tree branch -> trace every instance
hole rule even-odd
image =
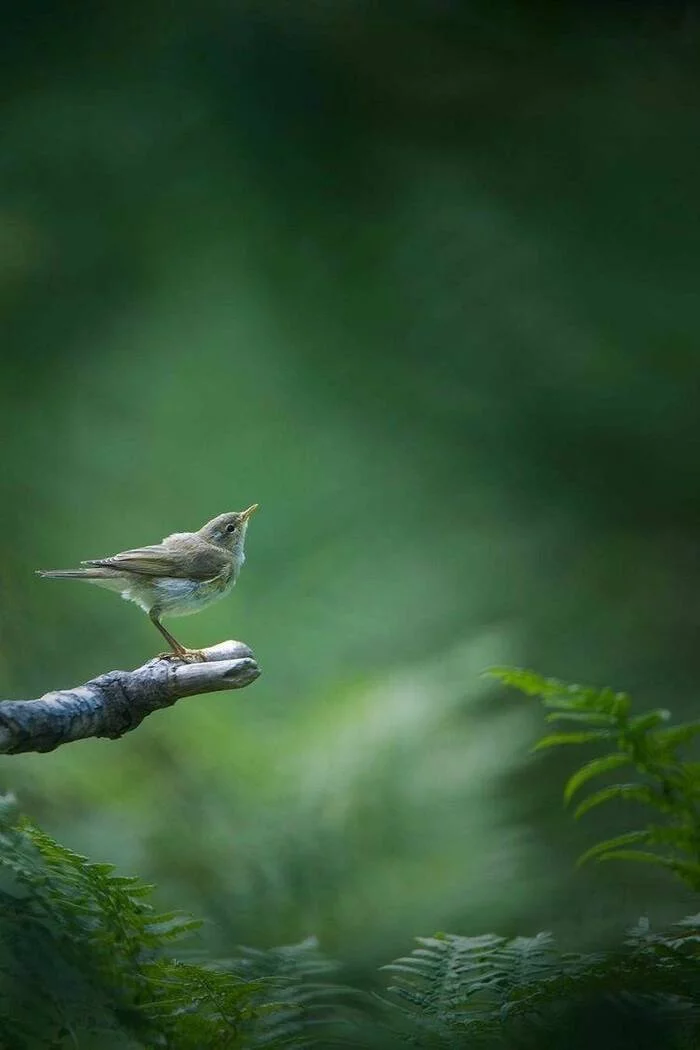
[[[147,716],[159,709],[171,706],[181,698],[203,693],[241,688],[253,682],[261,673],[251,651],[243,642],[227,641],[204,650],[205,661],[191,664],[173,660],[155,659],[132,671],[112,671],[71,689],[54,691],[34,700],[0,701],[0,754],[50,751],[65,743],[91,737],[117,738],[137,727]]]

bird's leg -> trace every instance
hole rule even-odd
[[[181,645],[167,629],[161,623],[156,612],[152,611],[149,614],[151,621],[163,636],[171,647],[172,651],[158,654],[158,659],[178,659],[184,662],[190,662],[203,661],[205,658],[202,652],[198,650],[190,650]]]

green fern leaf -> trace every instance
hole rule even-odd
[[[615,735],[611,730],[602,730],[596,730],[551,734],[541,739],[533,746],[532,751],[536,752],[550,748],[564,745],[579,744],[610,739]]]
[[[560,711],[554,710],[545,715],[544,719],[546,723],[552,723],[562,721],[566,721],[591,725],[600,725],[617,726],[617,720],[610,714],[592,711]]]
[[[533,671],[504,666],[495,666],[483,672],[484,677],[490,677],[498,680],[505,685],[511,686],[528,695],[537,696],[563,691],[565,687],[554,679],[549,679],[542,676]]]
[[[625,833],[608,840],[606,840],[593,846],[583,853],[577,860],[577,866],[580,866],[592,859],[600,859],[602,855],[622,847],[639,843],[649,843],[652,839],[652,832],[648,829],[642,829]]]
[[[627,752],[616,752],[605,756],[591,760],[573,774],[568,780],[564,790],[564,799],[566,803],[570,802],[573,796],[583,785],[596,776],[615,770],[631,763],[632,759]]]
[[[674,749],[678,746],[687,743],[700,734],[700,721],[697,721],[658,730],[653,734],[654,741],[668,750]]]
[[[664,812],[668,812],[671,807],[667,801],[650,787],[646,785],[627,783],[625,784],[616,784],[602,789],[590,795],[579,804],[574,812],[574,818],[578,819],[592,809],[606,802],[614,800],[633,801],[652,806]]]
[[[628,731],[637,733],[644,732],[657,727],[670,719],[671,713],[666,709],[657,709],[642,715],[636,716],[630,720],[627,727]]]
[[[676,863],[658,854],[655,854],[649,851],[635,850],[611,850],[611,851],[603,853],[596,858],[600,862],[612,860],[626,860],[659,865],[665,867],[675,868]]]
[[[607,715],[620,723],[625,720],[630,709],[631,701],[627,694],[614,691],[608,688],[599,689],[592,687],[571,684],[552,678],[546,678],[532,671],[506,667],[497,667],[485,672],[487,676],[496,678],[504,684],[515,688],[527,695],[538,696],[546,707],[552,707],[570,711],[588,711]]]

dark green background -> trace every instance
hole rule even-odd
[[[664,879],[620,867],[573,873],[571,860],[596,837],[595,819],[575,828],[560,807],[560,782],[574,759],[532,760],[527,753],[541,722],[537,709],[480,681],[480,670],[493,663],[522,663],[565,678],[610,684],[686,717],[696,714],[700,566],[699,135],[698,15],[695,6],[302,3],[17,5],[3,35],[0,153],[1,436],[0,692],[21,698],[145,661],[163,646],[144,615],[99,589],[38,580],[35,567],[64,567],[202,524],[216,513],[258,502],[244,572],[231,599],[170,627],[190,646],[238,636],[254,647],[264,677],[246,692],[187,700],[119,742],[89,741],[46,755],[4,759],[0,785],[19,794],[24,809],[67,844],[159,882],[160,898],[212,919],[206,935],[220,952],[238,941],[265,946],[317,933],[324,948],[363,969],[401,953],[417,933],[552,929],[579,943],[600,940],[646,911],[665,918],[681,912]]]

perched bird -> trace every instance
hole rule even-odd
[[[175,533],[164,538],[160,544],[131,549],[106,558],[82,561],[83,568],[72,570],[37,570],[39,576],[50,578],[72,578],[86,581],[119,592],[124,599],[135,602],[144,610],[172,648],[172,652],[160,654],[162,658],[175,658],[193,662],[203,658],[199,651],[186,649],[161,623],[161,616],[176,616],[194,613],[227,594],[234,585],[245,559],[244,547],[249,518],[259,508],[257,503],[245,510],[221,514],[205,524],[199,531],[191,533]]]

